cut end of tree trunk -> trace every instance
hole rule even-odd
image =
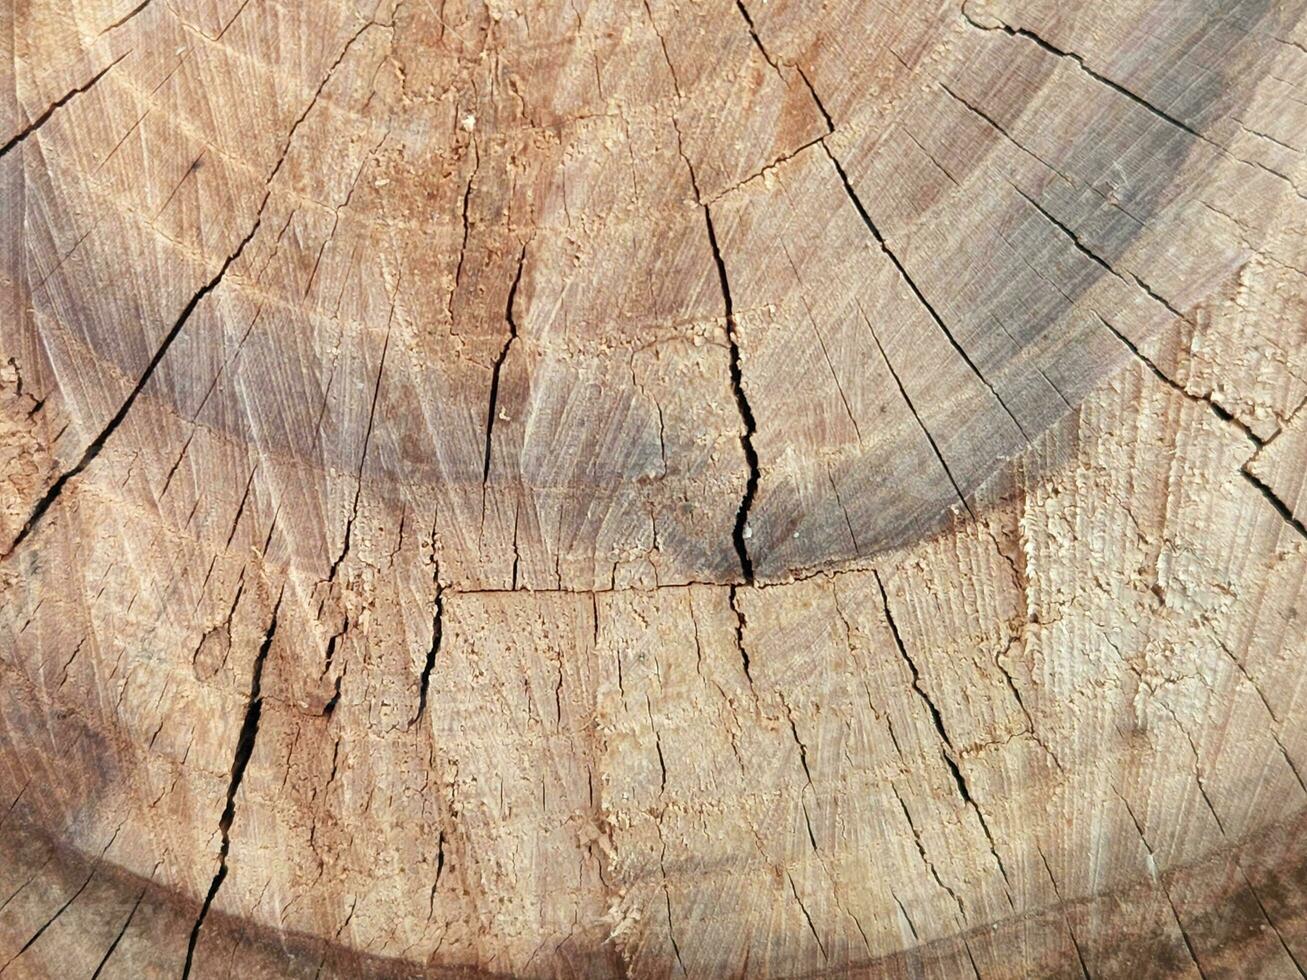
[[[1307,947],[1307,13],[1301,0],[892,3],[730,0],[645,4],[270,0],[31,0],[0,17],[0,698],[0,977],[1305,976]]]

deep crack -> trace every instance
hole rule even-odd
[[[189,977],[200,934],[210,908],[228,873],[228,859],[231,844],[230,831],[235,817],[237,796],[257,739],[262,707],[262,674],[277,628],[278,614],[282,599],[280,594],[273,610],[270,622],[253,664],[250,690],[242,723],[233,757],[225,806],[219,821],[220,840],[219,863],[190,935],[181,980]]]
[[[709,206],[704,204],[703,208],[708,236],[723,296],[729,352],[729,373],[731,388],[743,426],[740,442],[749,471],[734,523],[732,538],[746,584],[754,582],[754,567],[747,543],[750,536],[749,517],[760,479],[759,460],[752,440],[757,430],[755,417],[743,386],[741,359],[736,319],[725,264],[721,252]]]
[[[409,726],[416,724],[422,717],[426,709],[430,679],[441,648],[443,637],[443,588],[437,582],[437,589],[434,601],[432,628],[432,638],[419,681],[419,695],[418,706]]]
[[[1246,466],[1241,469],[1241,473],[1247,482],[1263,496],[1271,505],[1282,519],[1300,535],[1307,539],[1307,525],[1295,515],[1292,510],[1274,491],[1274,490]]]
[[[518,328],[514,313],[515,298],[521,281],[527,248],[523,245],[520,252],[514,279],[510,287],[506,304],[505,317],[509,332],[492,368],[485,436],[483,471],[483,498],[490,472],[494,425],[497,414],[497,402],[502,369],[512,345],[518,336]]]

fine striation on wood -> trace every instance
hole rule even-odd
[[[0,647],[0,974],[9,977],[1303,976],[1307,959],[1307,172],[1307,33],[1302,2],[767,0],[453,4],[431,0],[28,0],[0,15]]]

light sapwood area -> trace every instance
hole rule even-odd
[[[646,0],[24,0],[0,4],[0,941],[1,977],[1299,977],[1307,967],[1307,30],[1303,0]]]

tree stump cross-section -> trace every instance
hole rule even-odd
[[[411,0],[22,0],[0,13],[0,648],[0,977],[1303,977],[1307,962],[1307,14],[1301,0],[1057,2],[1053,0],[648,0],[640,3]]]

